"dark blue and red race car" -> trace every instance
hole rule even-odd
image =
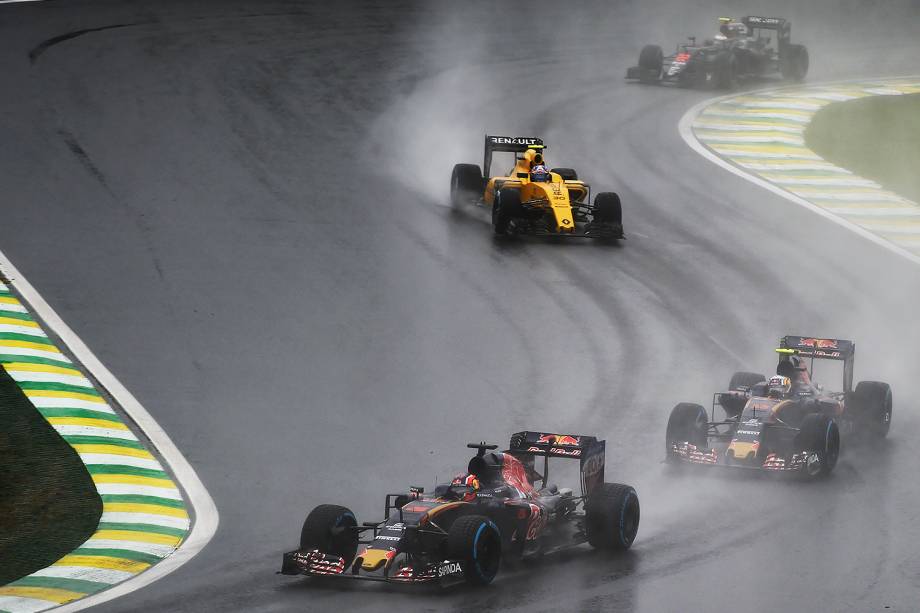
[[[488,584],[496,577],[503,559],[537,557],[586,543],[603,550],[626,550],[634,543],[641,514],[636,490],[627,485],[604,482],[605,442],[592,436],[551,434],[527,431],[513,434],[508,451],[496,452],[497,446],[483,443],[467,445],[478,450],[465,471],[449,483],[438,485],[430,495],[418,487],[386,496],[384,521],[359,523],[353,512],[343,506],[323,504],[312,510],[303,524],[299,548],[284,554],[281,574],[361,579],[407,584],[436,583],[443,585],[455,583]],[[549,479],[550,458],[570,459],[579,461],[580,491],[556,486]]]

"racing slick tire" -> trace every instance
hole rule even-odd
[[[552,168],[551,171],[553,173],[559,174],[561,178],[565,181],[571,181],[578,180],[578,176],[576,170],[571,168]]]
[[[708,448],[708,416],[705,409],[701,405],[692,403],[679,403],[672,409],[668,422],[666,432],[666,459],[670,462],[676,462],[677,458],[672,450],[672,444],[685,441],[704,449]]]
[[[487,585],[494,579],[498,572],[501,563],[502,551],[501,535],[498,526],[487,517],[479,515],[466,515],[455,520],[448,530],[447,543],[447,553],[450,560],[460,561],[463,567],[464,576],[467,582],[474,585]]]
[[[451,202],[454,207],[458,207],[469,204],[473,204],[481,198],[484,189],[482,172],[478,165],[461,163],[454,166],[451,177],[450,192]]]
[[[857,433],[866,439],[872,441],[884,439],[887,435],[890,429],[892,414],[892,393],[890,387],[887,383],[874,381],[861,381],[857,385],[853,393],[848,399],[846,408],[857,425]]]
[[[638,530],[640,518],[640,508],[638,496],[631,486],[612,483],[602,483],[592,491],[586,503],[585,512],[585,527],[586,535],[591,546],[597,549],[612,551],[620,551],[629,549],[635,539]]]
[[[802,475],[807,479],[818,479],[828,477],[835,467],[839,456],[840,440],[840,434],[836,421],[828,415],[821,413],[812,413],[805,416],[794,443],[796,451],[807,451],[808,455]]]
[[[509,221],[513,218],[518,218],[523,217],[523,209],[521,203],[520,192],[515,189],[499,189],[495,195],[492,211],[492,221],[493,231],[496,235],[503,236],[508,234]]]
[[[301,531],[300,544],[300,550],[318,550],[323,553],[339,556],[345,560],[346,565],[352,561],[357,553],[359,535],[357,530],[352,529],[357,527],[357,521],[353,512],[345,507],[336,505],[324,504],[316,507],[311,511],[305,520]]]
[[[804,45],[790,44],[786,48],[780,67],[782,76],[787,79],[799,82],[804,80],[807,74],[809,67],[809,58],[807,49]]]
[[[638,65],[639,67],[639,78],[640,82],[647,83],[657,82],[660,78],[663,65],[663,52],[660,46],[656,45],[645,45],[640,52]]]
[[[768,380],[764,375],[757,373],[741,371],[737,371],[731,377],[728,390],[735,391],[750,389],[755,384]]]
[[[595,196],[593,208],[594,221],[598,222],[622,225],[622,208],[619,195],[613,192],[600,192]]]

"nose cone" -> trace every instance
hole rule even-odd
[[[394,556],[396,552],[392,550],[385,550],[369,548],[362,554],[361,568],[365,571],[371,572],[378,570],[386,564]]]
[[[752,461],[755,457],[759,446],[759,442],[746,442],[733,440],[729,446],[726,452],[728,456],[736,460],[743,461]]]

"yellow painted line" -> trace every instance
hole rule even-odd
[[[175,485],[170,479],[158,479],[158,478],[124,474],[92,474],[93,481],[97,484],[109,483],[110,484],[131,484],[171,489],[175,489]]]
[[[698,137],[708,138],[717,140],[726,137],[745,137],[755,139],[750,142],[754,143],[758,139],[764,139],[769,138],[793,140],[801,140],[801,136],[779,131],[759,131],[753,130],[749,131],[741,130],[708,130],[704,127],[695,130]]]
[[[15,297],[9,296],[0,296],[0,303],[18,305],[22,305]]]
[[[86,594],[63,589],[21,586],[15,586],[9,585],[0,588],[0,596],[6,596],[30,598],[54,602],[54,603],[63,604],[84,597]]]
[[[129,431],[128,427],[122,423],[118,422],[98,419],[77,417],[47,417],[46,419],[51,425],[56,426],[70,425],[94,427],[115,430],[120,430]]]
[[[118,530],[99,530],[91,536],[95,539],[118,540],[142,542],[165,545],[176,547],[183,540],[179,537],[165,534]]]
[[[188,518],[187,512],[183,509],[152,504],[138,503],[104,503],[103,508],[105,512],[143,513],[148,514],[168,516],[182,518]]]
[[[85,394],[77,392],[50,390],[26,390],[25,393],[27,397],[43,397],[68,398],[81,400],[103,404],[106,404],[105,400],[98,396],[90,394]]]
[[[815,155],[812,151],[802,146],[778,145],[769,145],[750,143],[752,144],[736,144],[726,143],[717,145],[718,147],[730,150],[736,150],[740,152],[749,151],[796,155],[806,154]]]
[[[127,456],[148,459],[155,459],[153,455],[144,449],[138,449],[114,445],[86,444],[76,444],[72,447],[80,454],[103,454]]]
[[[15,347],[33,349],[56,353],[61,353],[57,347],[53,345],[26,341],[10,340],[0,340],[0,346]]]
[[[78,369],[42,364],[22,363],[15,362],[8,363],[4,366],[7,371],[30,372],[43,372],[61,374],[75,376],[82,376],[82,374]]]
[[[732,107],[726,106],[724,107],[716,107],[717,111],[712,114],[727,113],[755,116],[765,116],[774,114],[799,117],[803,119],[809,119],[813,116],[812,112],[795,109],[775,108]],[[703,113],[702,116],[707,116],[707,113]]]
[[[119,570],[134,573],[138,573],[143,571],[150,567],[149,563],[122,558],[107,556],[67,555],[55,562],[54,566],[76,566],[94,568],[101,568],[115,570]]]
[[[6,317],[0,316],[0,324],[5,324],[12,325],[35,328],[40,329],[39,324],[33,321],[29,320],[25,320]]]

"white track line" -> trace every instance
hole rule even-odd
[[[738,94],[729,94],[700,102],[687,111],[680,119],[678,127],[681,136],[688,146],[705,158],[728,171],[771,192],[805,208],[910,261],[920,265],[920,256],[898,246],[873,233],[810,202],[785,190],[779,186],[751,174],[716,154],[696,139],[692,130],[693,121],[703,109],[712,104],[738,96]],[[851,83],[865,83],[871,79],[856,79],[815,84],[817,86]],[[919,77],[908,76],[906,77],[890,77],[894,79],[906,79]],[[760,91],[775,91],[774,86]]]
[[[206,546],[216,532],[219,522],[219,516],[215,503],[195,471],[168,436],[150,414],[56,313],[4,254],[0,250],[0,270],[36,313],[121,407],[147,437],[169,467],[188,497],[194,520],[191,530],[179,549],[149,569],[124,582],[71,603],[54,608],[55,613],[67,613],[81,610],[127,594],[152,583],[182,566]]]

